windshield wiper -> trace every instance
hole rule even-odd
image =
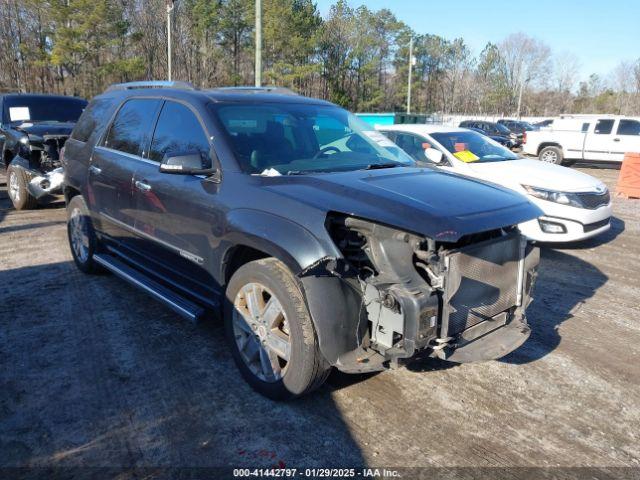
[[[317,174],[320,173],[327,173],[327,171],[313,170],[291,170],[286,173],[286,175],[296,176],[294,175],[298,175]]]
[[[402,165],[398,163],[394,163],[388,162],[390,163],[369,164],[363,169],[367,170],[382,169],[398,167]]]

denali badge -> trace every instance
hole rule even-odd
[[[180,250],[179,252],[181,256],[191,261],[200,265],[203,264],[203,258],[185,251],[184,250]]]

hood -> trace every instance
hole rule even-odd
[[[298,176],[271,177],[266,188],[277,194],[289,197],[328,212],[333,211],[351,215],[429,237],[439,241],[454,242],[466,235],[517,224],[539,217],[543,213],[522,195],[507,189],[465,177],[429,168],[425,169],[398,167],[391,169]]]
[[[41,138],[45,135],[70,135],[76,123],[64,122],[63,123],[57,122],[41,122],[33,123],[25,122],[20,125],[16,126],[15,129],[21,131],[29,135],[29,137]]]
[[[587,174],[565,167],[535,160],[527,159],[520,160],[482,163],[473,163],[467,164],[473,172],[483,179],[503,185],[508,186],[524,184],[550,190],[569,192],[577,192],[594,191],[604,185],[601,181]]]

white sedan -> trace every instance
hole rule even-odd
[[[520,225],[521,232],[532,240],[544,242],[569,242],[581,240],[601,234],[609,229],[612,212],[609,191],[603,183],[592,176],[561,166],[522,158],[485,136],[471,130],[453,127],[418,124],[375,126],[417,162],[432,164],[438,168],[501,185],[524,194],[544,212],[544,216]]]

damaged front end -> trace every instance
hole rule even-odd
[[[28,142],[23,143],[13,163],[23,169],[27,175],[28,181],[27,188],[30,194],[37,199],[42,199],[48,196],[58,195],[62,193],[64,175],[61,156],[64,145],[69,136],[60,134],[39,136],[28,134]]]
[[[320,298],[325,301],[309,301],[309,307],[317,327],[320,346],[328,361],[345,372],[375,371],[398,364],[398,360],[411,358],[420,351],[447,360],[461,363],[499,358],[516,349],[528,338],[530,331],[524,315],[536,277],[539,250],[528,243],[515,226],[464,237],[455,243],[445,243],[350,216],[332,214],[327,221],[327,229],[343,257],[336,259],[326,259],[301,273],[301,278],[309,299]]]

